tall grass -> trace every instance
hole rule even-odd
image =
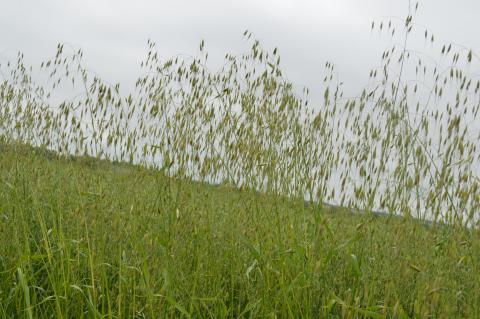
[[[439,47],[439,61],[409,49],[408,44],[420,33],[427,43],[434,43],[434,36],[414,23],[417,5],[404,20],[374,21],[371,26],[402,42],[384,51],[380,66],[371,70],[370,81],[356,98],[345,98],[333,65],[327,62],[322,103],[310,105],[308,88],[299,93],[283,76],[278,50],[266,51],[248,30],[243,35],[251,44],[249,52],[236,56],[227,53],[223,67],[214,72],[208,68],[208,54],[202,40],[197,57],[162,59],[151,40],[134,93],[123,95],[119,85],[110,85],[86,70],[82,51],[59,44],[55,57],[42,63],[41,68],[49,77],[48,85],[36,84],[20,52],[16,61],[0,65],[4,79],[0,86],[0,130],[2,137],[1,224],[0,315],[4,317],[162,317],[167,316],[254,317],[258,316],[323,317],[479,317],[478,232],[480,202],[478,114],[480,106],[480,84],[472,71],[479,60],[474,52],[449,44]],[[83,91],[73,99],[52,105],[52,96],[67,84]],[[340,210],[328,215],[322,207],[326,202],[368,213],[353,216]],[[383,217],[367,214],[376,210],[408,218]],[[409,216],[433,221],[427,228]],[[315,204],[306,207],[305,199]]]
[[[225,317],[424,318],[480,317],[480,278],[478,273],[480,240],[478,231],[451,226],[426,226],[418,221],[374,215],[352,214],[345,210],[325,210],[315,206],[305,207],[304,202],[225,186],[215,186],[167,177],[160,172],[126,164],[113,164],[89,158],[63,159],[37,149],[19,145],[15,148],[3,149],[0,161],[0,232],[0,318],[104,318]]]
[[[122,161],[129,161],[159,168],[167,168],[170,175],[217,183],[221,182],[284,195],[305,197],[320,202],[330,202],[364,210],[381,210],[391,213],[471,224],[478,220],[479,200],[478,177],[474,174],[479,162],[478,139],[479,82],[469,71],[478,58],[470,51],[450,45],[442,46],[440,61],[431,62],[420,54],[409,50],[407,42],[416,28],[411,14],[403,21],[380,21],[371,26],[385,31],[395,39],[399,35],[404,46],[396,45],[384,51],[380,66],[370,72],[371,81],[356,98],[345,98],[335,78],[333,64],[327,63],[323,104],[312,106],[308,104],[308,89],[299,97],[291,84],[283,78],[277,48],[269,53],[247,32],[243,35],[251,41],[251,51],[238,56],[226,54],[224,66],[216,73],[207,69],[208,55],[202,41],[198,57],[161,60],[153,42],[149,42],[149,53],[142,63],[143,75],[138,79],[135,92],[123,97],[118,85],[109,85],[87,71],[82,62],[82,52],[59,45],[56,56],[42,64],[42,69],[49,74],[52,90],[69,82],[83,89],[83,94],[54,106],[49,103],[50,92],[44,87],[35,85],[20,53],[16,62],[7,67],[10,71],[1,88],[1,132],[6,137],[55,150],[65,154],[82,154]],[[428,42],[435,40],[428,30],[423,34]]]

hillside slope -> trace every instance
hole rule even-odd
[[[347,317],[351,318],[422,317],[480,317],[480,239],[478,231],[434,226],[427,228],[418,221],[372,215],[353,215],[341,210],[305,207],[303,200],[293,200],[188,181],[168,178],[158,172],[124,164],[116,164],[85,158],[61,159],[52,154],[23,146],[1,148],[0,158],[0,317],[61,318],[89,318],[105,316],[113,318],[198,317]]]

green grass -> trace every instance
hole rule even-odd
[[[54,154],[19,145],[1,148],[0,162],[0,318],[56,318],[267,317],[426,318],[480,317],[480,232],[451,226],[426,226],[418,221],[401,218],[360,214],[353,215],[341,210],[304,207],[303,201],[184,180],[168,178],[158,171],[86,158],[57,158]]]
[[[36,83],[32,66],[26,65],[21,52],[15,61],[0,61],[0,221],[0,318],[153,318],[176,317],[215,318],[480,318],[480,180],[476,169],[480,160],[480,139],[476,125],[480,120],[480,82],[475,72],[480,56],[464,47],[447,43],[437,46],[431,31],[414,22],[418,3],[409,2],[409,15],[403,19],[373,21],[372,28],[390,37],[393,45],[384,51],[379,66],[372,69],[364,90],[354,97],[345,97],[334,64],[325,63],[322,100],[310,105],[306,87],[301,94],[283,73],[278,49],[266,50],[249,30],[243,34],[250,49],[242,55],[226,54],[224,66],[217,70],[210,69],[203,40],[196,57],[176,56],[165,60],[151,40],[134,91],[126,92],[104,81],[86,67],[82,50],[58,44],[55,57],[42,62],[37,71],[48,78],[47,83]],[[69,84],[80,94],[57,104],[54,99]],[[304,198],[336,203],[345,208],[305,205]],[[427,52],[411,51],[410,41],[424,37]],[[372,214],[375,208],[395,215]],[[118,162],[143,163],[143,167]],[[205,181],[223,182],[217,187]]]

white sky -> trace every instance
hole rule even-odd
[[[327,60],[335,63],[340,76],[347,88],[355,88],[366,83],[369,69],[378,64],[381,52],[389,46],[388,36],[369,31],[372,19],[384,16],[405,17],[408,6],[408,0],[244,0],[240,1],[226,0],[138,0],[134,1],[118,0],[4,0],[0,7],[0,60],[13,56],[18,49],[23,52],[29,62],[36,63],[55,54],[57,42],[66,42],[84,50],[87,66],[110,82],[119,82],[128,87],[134,83],[139,72],[139,64],[147,52],[147,38],[156,42],[162,56],[166,57],[180,53],[195,54],[201,39],[205,39],[207,49],[214,62],[222,60],[226,52],[243,52],[249,49],[242,35],[245,29],[251,30],[266,48],[278,47],[282,58],[282,64],[288,78],[299,86],[308,85],[313,92],[321,83],[324,65]],[[442,42],[457,42],[480,52],[480,0],[423,0],[420,4],[420,10],[416,21],[434,31],[437,39]]]

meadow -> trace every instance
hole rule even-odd
[[[31,147],[19,146],[2,150],[0,195],[1,229],[0,316],[4,318],[91,318],[232,317],[425,318],[479,317],[480,310],[480,232],[451,226],[428,226],[416,220],[369,214],[353,214],[346,210],[305,206],[303,199],[276,198],[255,192],[166,177],[159,172],[125,164],[115,164],[90,158],[65,159]]]
[[[2,61],[0,91],[0,318],[87,318],[240,317],[403,318],[480,318],[480,240],[479,135],[480,84],[474,71],[480,60],[473,51],[453,44],[437,45],[431,31],[415,24],[417,6],[413,6],[407,18],[374,21],[371,28],[398,40],[383,52],[379,66],[371,69],[369,81],[356,97],[345,97],[333,64],[326,62],[322,101],[311,105],[308,89],[298,90],[282,73],[279,49],[266,50],[250,31],[243,32],[250,49],[242,55],[226,54],[223,66],[217,71],[210,70],[204,41],[200,42],[198,56],[163,58],[150,40],[135,91],[125,95],[118,84],[106,83],[83,64],[83,51],[59,43],[55,56],[42,63],[39,70],[48,80],[38,82],[20,52],[15,61]],[[438,61],[409,48],[408,43],[421,39],[438,53]],[[59,93],[69,87],[80,92],[72,98],[57,102]]]

